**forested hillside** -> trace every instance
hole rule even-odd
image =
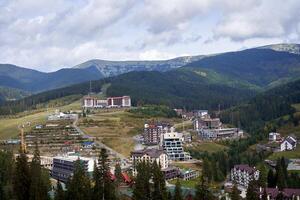
[[[185,69],[178,69],[167,72],[132,72],[125,74],[92,82],[93,92],[97,93],[101,91],[101,88],[104,83],[111,83],[106,92],[108,96],[130,95],[134,105],[147,104],[161,104],[179,108],[194,109],[198,108],[209,109],[216,109],[219,105],[223,108],[227,108],[234,105],[255,95],[257,91],[247,84],[238,81],[236,82],[228,80],[220,74],[212,73],[207,70],[205,76],[201,75],[198,71],[194,71]],[[34,109],[38,104],[46,102],[53,99],[75,94],[86,95],[89,91],[89,82],[79,84],[34,95],[15,102],[8,102],[0,107],[1,114],[7,114],[14,113],[29,109]],[[223,80],[222,84],[218,84],[219,80]]]
[[[225,111],[222,114],[222,118],[225,122],[230,123],[244,127],[249,129],[251,127],[253,130],[255,127],[262,126],[266,122],[277,118],[286,115],[291,115],[295,110],[292,106],[292,104],[300,103],[300,80],[298,80],[272,89],[258,95],[247,103],[233,108]]]
[[[200,68],[213,70],[219,73],[224,74],[229,76],[233,79],[239,79],[261,87],[266,87],[274,82],[278,82],[282,80],[291,79],[300,76],[300,55],[284,52],[275,51],[270,49],[261,49],[255,48],[253,49],[249,49],[242,51],[225,53],[221,54],[211,57],[207,57],[189,64],[185,66],[187,67]]]

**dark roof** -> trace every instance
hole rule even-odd
[[[147,155],[153,158],[158,158],[161,154],[165,154],[165,151],[162,149],[142,149],[144,150],[140,150],[131,152],[131,156],[137,157],[141,157],[146,154]]]
[[[242,170],[240,171],[245,171],[251,174],[255,172],[257,170],[255,168],[248,166],[250,165],[245,164],[241,164],[239,165],[235,165],[234,168],[237,169]]]
[[[284,196],[289,197],[291,197],[295,195],[296,196],[300,196],[300,189],[286,188],[282,190],[284,191],[283,192]]]
[[[271,199],[276,199],[277,195],[280,193],[282,193],[284,197],[286,197],[290,198],[294,196],[300,196],[300,189],[286,188],[281,191],[277,188],[265,188],[267,194],[270,195]],[[264,193],[264,189],[262,189],[260,193],[262,195]]]
[[[293,146],[295,146],[296,142],[295,139],[289,136],[285,139],[285,140],[291,144]]]

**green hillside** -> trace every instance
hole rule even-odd
[[[106,90],[106,94],[109,96],[130,95],[134,105],[143,104],[160,104],[167,105],[171,107],[177,107],[189,109],[199,108],[208,109],[216,109],[219,105],[223,108],[228,108],[254,96],[257,91],[249,84],[238,81],[233,81],[224,76],[208,70],[205,71],[206,75],[204,76],[193,70],[180,68],[181,69],[174,70],[167,72],[132,72],[125,74],[92,82],[93,92],[101,92],[101,88],[105,84],[110,86]],[[84,95],[89,92],[89,82],[79,84],[67,87],[45,92],[31,96],[15,102],[9,102],[0,107],[1,114],[5,114],[19,112],[28,109],[34,109],[37,105],[53,99],[76,94]]]
[[[296,119],[292,119],[296,110],[294,104],[300,103],[300,79],[274,88],[267,91],[258,95],[245,104],[243,104],[225,111],[222,114],[222,118],[224,122],[242,126],[243,127],[250,129],[250,128],[254,129],[256,127],[263,126],[266,122],[278,119],[284,117],[283,119],[287,118],[289,120],[299,120],[300,117]],[[282,119],[277,122],[281,126]]]

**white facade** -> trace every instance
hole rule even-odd
[[[171,160],[181,161],[190,160],[191,158],[190,154],[188,152],[184,152],[183,146],[184,138],[182,133],[174,132],[174,128],[171,128],[171,131],[163,134],[161,138],[161,144],[163,148],[166,152]]]
[[[294,138],[290,136],[289,136],[287,137],[286,137],[284,141],[280,144],[280,151],[294,150],[295,149],[297,144],[297,140]]]
[[[235,165],[234,168],[231,169],[231,178],[232,182],[236,183],[237,184],[246,188],[247,188],[250,182],[250,181],[254,180],[258,180],[259,178],[259,169],[258,171],[255,167],[251,167],[248,165]]]
[[[230,139],[240,137],[244,136],[243,135],[243,131],[238,129],[239,128],[221,128],[217,129],[202,129],[199,131],[199,135],[202,139],[207,140],[224,139]]]
[[[272,132],[270,133],[269,134],[269,141],[276,141],[280,139],[281,137],[280,138],[280,133]]]
[[[155,162],[160,166],[162,170],[168,168],[169,166],[169,162],[168,155],[161,149],[146,149],[142,150],[136,151],[131,152],[131,160],[133,164],[133,170],[134,176],[136,173],[136,168],[137,164],[144,161],[144,162],[148,162],[151,163]]]

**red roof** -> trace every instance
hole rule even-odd
[[[124,182],[129,183],[133,182],[132,181],[130,177],[129,177],[127,173],[123,172],[121,173],[123,178]]]

